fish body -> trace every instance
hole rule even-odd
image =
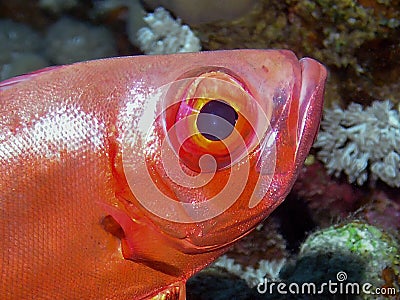
[[[230,244],[251,231],[281,203],[289,191],[313,141],[319,125],[326,72],[322,65],[311,59],[298,60],[292,52],[283,50],[236,50],[172,55],[113,58],[51,68],[8,80],[0,85],[0,299],[142,299],[175,292],[184,300],[184,284],[188,278],[226,251]],[[198,122],[199,115],[215,118],[228,126],[228,137],[214,140],[207,139],[207,133],[217,136],[216,128],[224,127],[205,124],[203,130]],[[233,116],[231,129],[224,119],[229,114]],[[198,160],[211,155],[215,160]],[[211,107],[211,113],[205,114],[206,107]],[[218,114],[213,107],[223,110]],[[216,106],[207,105],[212,100]]]

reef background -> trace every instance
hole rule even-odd
[[[284,0],[222,1],[219,7],[210,9],[215,1],[193,1],[144,1],[143,7],[150,12],[157,6],[162,5],[191,28],[200,39],[203,50],[250,48],[284,48],[293,50],[299,57],[310,56],[323,62],[330,71],[326,92],[326,108],[336,104],[343,108],[354,102],[367,106],[376,100],[390,100],[394,105],[394,109],[400,111],[400,1],[370,0],[352,1],[348,0],[334,1],[328,0],[304,1]],[[400,194],[398,188],[393,188],[378,180],[369,180],[362,186],[349,184],[345,176],[337,178],[327,175],[325,168],[315,157],[316,149],[312,151],[292,191],[284,202],[258,229],[235,245],[227,255],[243,267],[242,273],[260,268],[260,261],[276,261],[285,260],[295,266],[299,251],[307,237],[313,232],[320,231],[333,225],[340,229],[355,220],[364,226],[370,224],[397,239],[393,246],[398,256],[400,223]],[[49,28],[58,20],[67,16],[94,26],[104,26],[112,33],[115,55],[134,55],[143,54],[140,49],[131,42],[127,25],[133,17],[125,1],[66,1],[58,8],[45,8],[42,1],[1,1],[0,2],[0,19],[8,19],[27,25],[44,36]],[[218,267],[212,267],[195,276],[188,284],[188,299],[254,299],[259,296],[238,275]],[[399,256],[390,264],[373,270],[386,286],[400,287]],[[107,10],[98,10],[99,2],[120,2]],[[0,55],[0,64],[6,64],[7,56],[3,51]],[[39,55],[47,51],[47,45],[38,48]],[[329,262],[320,257],[322,265]],[[367,258],[360,257],[360,264]],[[293,279],[293,272],[286,277]]]

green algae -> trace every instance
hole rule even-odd
[[[346,276],[345,282],[358,282],[360,285],[366,283],[371,284],[373,288],[390,287],[399,288],[398,283],[400,272],[400,250],[398,241],[391,235],[385,232],[379,228],[359,221],[355,221],[344,224],[337,225],[317,231],[309,236],[307,238],[302,245],[296,262],[291,265],[286,267],[282,272],[282,278],[288,281],[299,282],[328,282],[328,280],[335,280],[339,274]],[[393,276],[392,282],[389,282],[384,274],[388,272],[389,269]],[[361,294],[361,299],[379,299],[371,297],[376,295]]]

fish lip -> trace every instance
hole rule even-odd
[[[299,113],[297,132],[297,145],[296,156],[298,156],[298,152],[308,152],[314,140],[318,130],[322,114],[323,104],[324,89],[327,76],[327,69],[319,62],[313,59],[306,57],[299,60],[301,68],[301,89],[298,103]]]

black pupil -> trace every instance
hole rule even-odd
[[[235,126],[238,115],[236,111],[228,104],[222,101],[218,100],[212,100],[203,106],[197,118],[196,124],[199,131],[204,137],[210,140],[215,141],[223,140],[231,134]]]

